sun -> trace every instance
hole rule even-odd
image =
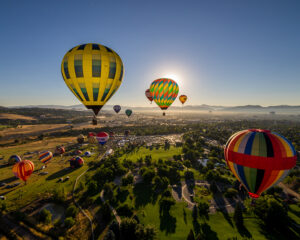
[[[182,85],[182,83],[179,76],[176,74],[167,74],[163,75],[163,77],[172,79],[173,80],[180,86]]]

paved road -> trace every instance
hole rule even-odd
[[[236,201],[234,200],[229,201],[228,199],[221,197],[223,196],[219,196],[217,197],[216,197],[211,200],[209,209],[210,213],[214,213],[219,209],[224,209],[229,213],[234,212],[234,208]],[[188,205],[188,208],[192,209],[196,203],[191,200],[190,196],[191,194],[188,189],[186,184],[184,183],[183,182],[181,189],[172,188],[172,194],[175,200],[178,201],[184,200]],[[196,182],[197,187],[198,186],[203,186],[208,185],[209,187],[209,182],[204,182],[200,181],[202,182]],[[240,200],[241,199],[237,200],[240,201]]]

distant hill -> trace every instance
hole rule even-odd
[[[272,112],[286,114],[300,114],[300,105],[297,106],[283,105],[268,106],[264,107],[260,105],[255,105],[233,106],[214,106],[203,104],[201,105],[187,105],[183,107],[184,111],[201,111],[234,112],[242,112],[247,113],[245,112],[253,113],[257,112],[258,113],[267,113]],[[59,105],[36,105],[20,106],[8,107],[11,108],[40,108],[59,109],[63,109],[67,110],[74,109],[79,110],[83,110],[87,109],[81,104],[76,105],[67,106]],[[158,107],[154,104],[147,107],[142,107],[122,106],[122,110],[123,109],[129,108],[135,111],[150,111]],[[181,112],[182,107],[176,106],[172,106],[170,109],[173,111],[180,110]],[[112,110],[113,105],[105,105],[102,110]],[[0,109],[5,107],[0,107]]]

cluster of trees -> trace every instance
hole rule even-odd
[[[153,226],[149,225],[145,226],[142,224],[138,223],[135,219],[125,218],[124,218],[121,223],[119,227],[119,224],[115,221],[114,221],[110,224],[109,229],[103,239],[106,240],[152,240],[156,238],[156,230]]]

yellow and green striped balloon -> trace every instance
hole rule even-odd
[[[64,57],[61,66],[61,72],[66,84],[72,92],[88,109],[92,109],[96,116],[103,106],[112,96],[118,89],[122,82],[124,71],[122,60],[116,52],[105,46],[98,44],[89,43],[76,46],[67,52]]]

